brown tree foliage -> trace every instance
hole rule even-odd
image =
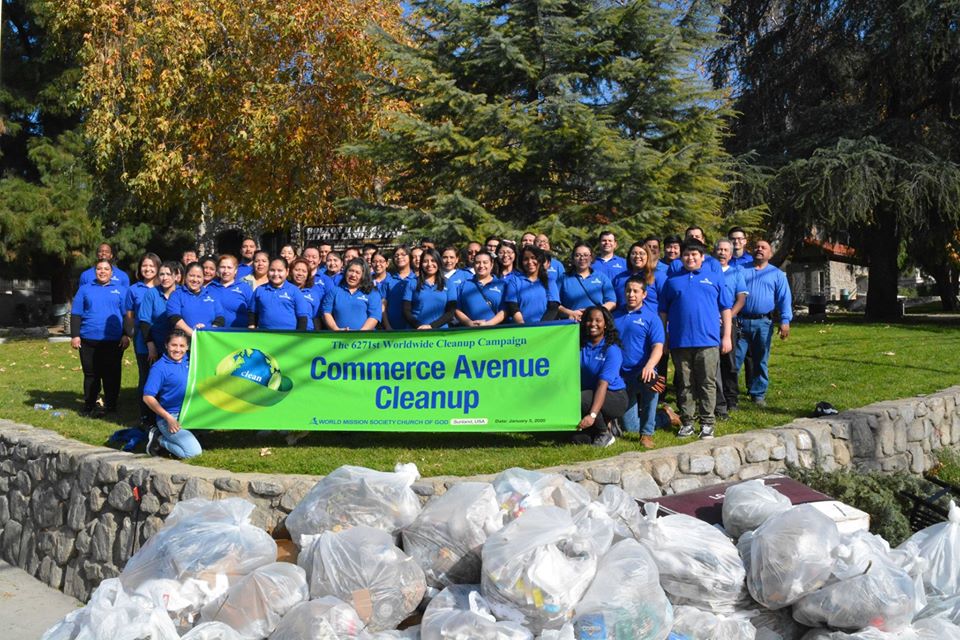
[[[373,184],[372,168],[359,160],[343,158],[337,150],[345,142],[367,136],[377,125],[382,109],[391,106],[369,94],[364,78],[383,73],[374,29],[396,32],[402,9],[392,0],[52,0],[55,27],[84,32],[81,98],[87,110],[85,126],[98,170],[115,176],[141,198],[162,206],[198,207],[206,203],[215,216],[280,225],[293,220],[312,222],[328,219],[335,199],[361,194]]]

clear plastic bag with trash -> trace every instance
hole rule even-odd
[[[920,556],[927,560],[928,564],[923,574],[923,581],[928,595],[948,596],[960,593],[960,508],[952,500],[948,508],[948,521],[932,525],[914,534],[903,544],[912,543],[917,546]]]
[[[430,501],[423,509],[412,524],[401,531],[402,547],[424,570],[428,586],[441,589],[451,584],[474,584],[480,581],[481,548],[487,537],[502,527],[502,517],[493,487],[490,483],[464,482],[453,486],[444,494]]]
[[[193,628],[199,617],[203,605],[217,598],[229,588],[229,581],[226,574],[217,574],[213,579],[213,585],[206,579],[188,578],[182,581],[162,578],[150,579],[140,583],[133,593],[147,598],[152,601],[162,602],[180,632]]]
[[[836,562],[834,555],[840,542],[840,535],[835,522],[812,506],[803,505],[774,516],[755,530],[742,535],[737,545],[746,570],[746,583],[752,598],[768,609],[777,609],[789,606],[804,596],[824,586],[831,578]]]
[[[928,618],[915,621],[912,625],[894,632],[885,632],[873,627],[869,627],[853,632],[835,631],[828,629],[814,629],[807,633],[802,640],[960,640],[960,627],[946,619],[938,618]]]
[[[759,608],[739,612],[747,616],[749,621],[756,631],[756,640],[800,640],[810,628],[795,621],[791,614],[790,609],[770,610]]]
[[[757,528],[772,516],[790,509],[792,505],[789,499],[774,488],[767,485],[759,478],[730,486],[726,489],[722,509],[722,519],[724,528],[729,535],[736,539],[746,532]]]
[[[756,640],[756,629],[744,615],[736,615],[720,614],[703,610],[687,605],[680,605],[675,607],[673,629],[670,637],[676,640]]]
[[[196,626],[181,637],[181,640],[242,640],[242,636],[229,625],[219,622],[205,622]]]
[[[208,603],[201,609],[201,621],[206,622],[221,622],[232,627],[246,640],[257,640],[268,637],[289,609],[308,598],[308,591],[305,572],[301,567],[288,563],[276,562],[258,568],[235,582],[227,591],[215,600]]]
[[[575,608],[573,623],[577,638],[601,638],[607,640],[663,640],[668,637],[673,624],[673,609],[659,581],[659,573],[654,559],[644,546],[631,538],[615,543],[599,562],[595,579]]]
[[[533,640],[533,634],[519,623],[508,621],[498,621],[492,612],[488,603],[481,593],[479,585],[453,585],[442,590],[427,606],[421,621],[421,640]]]
[[[351,605],[371,632],[395,628],[416,609],[423,597],[426,587],[424,572],[414,560],[395,545],[393,537],[385,531],[361,525],[349,529],[303,537],[303,547],[298,558],[298,564],[306,570],[310,597],[334,596]]]
[[[277,555],[277,545],[268,533],[250,523],[250,516],[255,508],[254,504],[239,498],[213,501],[199,498],[177,503],[161,529],[149,539],[135,555],[130,558],[119,577],[125,589],[132,592],[149,580],[168,579],[184,583],[189,579],[204,580],[216,592],[217,584],[223,585],[221,575],[231,582],[261,566],[275,562]]]
[[[636,500],[625,491],[616,485],[605,485],[597,501],[602,505],[614,523],[615,542],[624,539],[636,538],[641,516],[639,505]]]
[[[520,518],[512,521],[487,539],[482,549],[482,592],[498,619],[509,619],[523,624],[536,634],[547,628],[558,628],[571,618],[573,610],[594,577],[603,541],[592,540],[588,537],[597,533],[594,518],[584,517],[578,521],[566,510],[553,506],[541,506],[528,508]],[[606,545],[609,546],[613,533],[611,526],[606,534]]]
[[[527,509],[537,506],[554,506],[570,512],[579,511],[592,501],[586,489],[558,474],[550,474],[519,468],[510,468],[498,474],[492,483],[496,492],[498,502],[507,521],[517,518]]]
[[[397,464],[395,472],[383,472],[355,466],[341,466],[320,480],[306,495],[286,518],[285,524],[294,542],[302,547],[301,537],[305,535],[316,535],[328,531],[338,531],[355,526],[362,525],[383,530],[394,535],[414,521],[421,509],[419,500],[411,487],[420,476],[414,464]]]
[[[297,604],[286,613],[270,636],[268,640],[345,640],[357,638],[364,629],[365,625],[351,606],[338,598],[331,596],[326,596]]]
[[[659,505],[652,501],[644,505],[637,538],[652,555],[660,573],[661,584],[673,604],[688,604],[706,610],[720,612],[732,612],[746,600],[747,594],[744,582],[745,572],[744,565],[733,542],[722,532],[705,522],[683,514],[676,514],[657,517]]]

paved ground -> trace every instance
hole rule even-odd
[[[39,639],[47,629],[69,612],[80,606],[80,602],[49,587],[20,569],[0,560],[0,631],[0,637],[18,640],[32,640]]]

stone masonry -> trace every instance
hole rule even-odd
[[[254,523],[280,537],[284,535],[283,520],[319,477],[233,473],[78,443],[54,433],[0,419],[0,556],[55,588],[84,601],[103,578],[116,576],[132,553],[160,527],[176,502],[195,497],[217,498],[244,497],[255,504]],[[734,435],[646,452],[631,452],[608,459],[544,469],[563,474],[596,496],[606,484],[616,484],[638,499],[681,492],[725,481],[747,479],[792,467],[923,472],[933,465],[937,448],[960,445],[960,385],[928,396],[876,403],[823,419],[798,419],[782,427]],[[421,479],[413,488],[424,502],[463,480],[490,480],[491,475],[471,478],[439,477]]]

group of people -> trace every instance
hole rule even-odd
[[[196,439],[178,425],[177,417],[185,390],[189,339],[195,329],[214,326],[256,329],[313,331],[430,330],[456,326],[475,327],[568,320],[580,323],[582,415],[574,441],[609,447],[619,426],[641,434],[641,446],[651,447],[668,350],[675,364],[681,438],[694,435],[694,417],[699,416],[701,438],[713,437],[716,417],[737,409],[739,369],[748,361],[747,387],[752,400],[762,406],[769,382],[767,364],[776,311],[781,338],[788,336],[792,302],[784,273],[769,263],[772,252],[768,241],[756,240],[751,254],[745,251],[746,233],[735,227],[708,252],[702,228],[690,227],[684,236],[650,237],[631,245],[625,258],[617,255],[616,235],[606,230],[599,235],[597,255],[589,243],[576,242],[566,264],[553,254],[546,234],[523,233],[519,243],[494,237],[459,248],[423,242],[417,247],[400,246],[387,253],[372,243],[338,252],[328,243],[311,244],[300,253],[288,244],[275,257],[259,249],[253,237],[242,240],[240,255],[200,256],[193,250],[183,252],[180,261],[163,261],[153,252],[141,256],[134,284],[114,264],[110,244],[99,245],[96,264],[82,274],[73,305],[71,332],[73,347],[79,349],[84,376],[84,413],[95,414],[102,384],[104,413],[116,412],[122,352],[133,342],[139,371],[141,427],[149,431],[148,453],[162,448],[181,458],[200,453]]]

